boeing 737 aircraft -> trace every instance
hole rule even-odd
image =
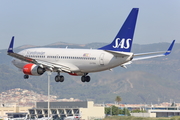
[[[135,27],[138,13],[139,9],[137,8],[133,8],[122,26],[117,35],[111,43],[107,45],[97,49],[80,49],[58,48],[35,48],[27,49],[23,50],[18,53],[14,53],[13,50],[14,40],[14,36],[13,36],[8,49],[7,54],[15,58],[12,62],[15,66],[23,71],[25,80],[29,78],[29,75],[38,76],[42,75],[46,71],[57,72],[57,76],[55,76],[55,82],[63,82],[65,77],[59,74],[63,72],[76,76],[82,76],[81,79],[82,82],[90,82],[90,77],[88,73],[104,71],[105,70],[110,70],[115,67],[120,66],[126,68],[126,64],[131,64],[132,61],[153,58],[158,57],[165,56],[170,54],[174,44],[175,39],[171,44],[167,51],[136,54],[133,54],[131,51]]]

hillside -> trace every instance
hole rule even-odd
[[[179,75],[180,67],[179,60],[180,48],[180,44],[176,43],[173,50],[172,54],[166,57],[157,58],[148,60],[137,61],[132,64],[128,66],[128,70],[121,67],[117,67],[111,71],[107,71],[96,73],[91,73],[90,75],[92,80],[88,83],[82,83],[79,77],[73,76],[63,73],[65,80],[63,83],[57,83],[53,80],[56,73],[51,74],[51,94],[58,96],[60,99],[65,98],[77,98],[83,100],[92,99],[96,102],[102,103],[105,102],[114,102],[115,97],[118,95],[122,97],[122,103],[154,103],[167,101],[168,103],[172,99],[176,102],[180,102],[180,95],[179,97],[180,89],[180,73]],[[47,94],[47,75],[46,73],[39,77],[32,76],[30,79],[26,80],[23,79],[23,74],[14,67],[11,63],[12,58],[6,55],[6,50],[0,50],[0,82],[1,80],[0,88],[0,92],[2,92],[11,89],[18,88],[30,90],[43,94]],[[163,51],[167,49],[169,45],[168,43],[159,43],[157,44],[142,45],[134,44],[132,50],[134,53],[138,53],[154,51]],[[104,43],[92,43],[84,45],[73,44],[63,43],[54,43],[56,44],[47,45],[47,47],[64,47],[68,46],[68,48],[96,48],[100,47],[104,45]],[[22,49],[34,46],[27,46],[22,46],[15,49],[16,52]]]
[[[9,105],[5,103],[15,103],[19,105],[28,106],[35,106],[35,102],[41,102],[39,101],[47,102],[48,100],[48,96],[47,96],[40,94],[37,93],[33,91],[29,91],[25,89],[15,88],[16,89],[11,89],[7,91],[3,92],[0,94],[1,98],[0,102],[5,104],[7,105]],[[50,96],[50,101],[57,101],[56,98],[58,97],[54,96]]]

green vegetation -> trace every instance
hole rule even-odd
[[[133,110],[132,109],[131,113],[144,113],[148,111],[137,109]]]
[[[107,117],[104,119],[102,120],[180,120],[180,116],[176,116],[169,118],[148,118],[140,117],[126,116],[110,116],[112,117]]]
[[[130,114],[129,110],[125,108],[123,109],[119,109],[118,107],[114,106],[110,107],[106,107],[105,110],[105,114],[108,115],[115,115],[122,114],[128,116],[130,116]]]
[[[117,96],[115,99],[115,101],[119,104],[122,100],[120,96]]]

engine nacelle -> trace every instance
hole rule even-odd
[[[29,64],[24,65],[23,70],[24,74],[29,75],[39,76],[43,74],[45,71],[45,69],[40,67],[41,66],[38,66],[34,64],[31,63]]]

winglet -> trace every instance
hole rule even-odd
[[[14,41],[14,36],[13,36],[10,43],[9,47],[7,52],[9,53],[13,53],[13,49]]]
[[[171,52],[175,42],[175,41],[174,39],[170,46],[166,52],[166,53],[163,54],[165,55],[169,55]]]

